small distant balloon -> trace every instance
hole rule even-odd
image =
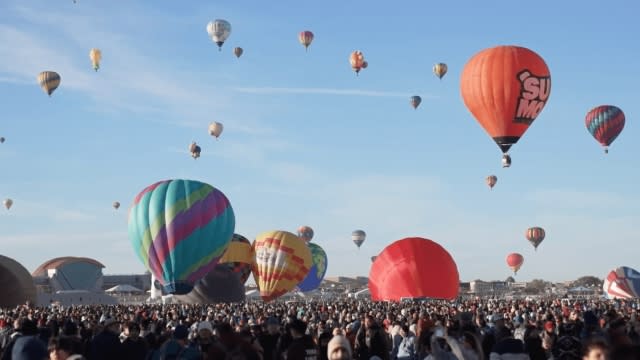
[[[309,46],[312,42],[314,38],[314,34],[310,31],[306,30],[308,31],[304,31],[300,32],[298,38],[299,38],[299,42],[304,46],[306,51],[308,51]]]
[[[416,96],[412,96],[410,99],[411,106],[415,109],[419,106],[422,100],[420,96],[414,95]]]
[[[589,132],[604,148],[605,155],[608,152],[608,148],[620,134],[624,128],[625,124],[625,113],[619,108],[612,105],[601,105],[590,110],[587,114],[585,120],[586,127]]]
[[[239,47],[235,47],[233,51],[235,56],[238,58],[240,58],[243,53],[243,48]]]
[[[356,73],[358,75],[361,69],[366,68],[364,65],[365,62],[363,53],[361,51],[357,50],[353,52],[352,52],[349,59],[352,68]]]
[[[217,139],[221,134],[223,131],[223,124],[218,122],[212,122],[209,126],[209,134]]]
[[[299,226],[297,233],[298,237],[306,242],[310,242],[314,235],[314,232],[312,228],[308,226],[301,226],[300,228]]]
[[[518,271],[521,267],[524,261],[524,257],[521,254],[517,253],[512,253],[507,256],[506,261],[509,268],[513,271],[514,271],[514,276]]]
[[[436,63],[433,68],[433,71],[436,76],[440,79],[444,78],[443,77],[447,72],[448,68],[446,64],[444,63]]]
[[[8,210],[12,207],[13,203],[13,200],[9,198],[8,198],[3,201],[3,203],[4,207]]]
[[[491,190],[496,184],[498,179],[497,180],[497,176],[493,175],[489,175],[491,176],[487,176],[486,180],[486,184],[490,187]]]
[[[231,32],[231,26],[229,22],[225,20],[221,19],[216,19],[216,20],[209,22],[207,26],[207,31],[213,42],[219,47],[219,51],[221,51],[221,47],[228,38]]]
[[[90,51],[89,56],[92,63],[93,69],[97,72],[100,67],[100,63],[102,56],[101,50],[100,50],[96,48],[92,48]]]
[[[366,233],[362,230],[356,230],[352,232],[352,237],[351,235],[352,240],[356,245],[359,249],[361,246],[364,242],[366,238]]]
[[[5,142],[5,138],[4,137],[0,137],[0,143],[4,143]]]
[[[200,146],[197,145],[196,142],[192,142],[189,148],[190,153],[191,151],[191,156],[195,159],[199,158],[201,153],[201,149]]]
[[[60,75],[56,72],[52,71],[42,71],[38,76],[38,81],[42,89],[50,96],[58,87],[60,85],[61,79]]]
[[[116,201],[116,202],[113,203],[113,208],[117,210],[118,208],[119,210],[120,204],[120,203]]]

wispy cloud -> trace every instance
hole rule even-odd
[[[237,92],[245,93],[271,95],[282,94],[305,94],[324,95],[347,96],[381,97],[409,97],[415,94],[413,94],[402,92],[380,91],[371,90],[353,89],[318,88],[306,88],[284,87],[236,87],[232,89]],[[431,95],[420,95],[424,98],[437,98],[437,96]]]
[[[177,125],[190,125],[185,119],[201,116],[226,107],[229,102],[223,91],[213,90],[201,76],[190,71],[189,67],[177,68],[150,49],[139,47],[127,41],[122,29],[98,26],[87,16],[50,11],[44,19],[40,12],[22,7],[12,9],[21,25],[0,24],[0,41],[3,45],[0,49],[0,82],[15,84],[32,84],[37,87],[36,75],[43,70],[54,70],[61,74],[62,80],[58,93],[69,90],[80,92],[93,98],[96,104],[102,104],[105,110],[121,109],[137,113],[164,114],[168,111],[180,115],[180,119],[172,122]],[[88,53],[90,46],[102,48],[104,54],[103,67],[96,75],[90,68]],[[36,29],[31,29],[30,24],[44,25],[51,28],[50,37],[56,36],[60,40],[52,41]],[[212,96],[219,100],[212,103]],[[154,19],[162,24],[163,19]]]

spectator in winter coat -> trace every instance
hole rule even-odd
[[[353,360],[351,347],[349,341],[343,335],[338,335],[331,338],[327,346],[327,353],[326,353],[328,360]]]

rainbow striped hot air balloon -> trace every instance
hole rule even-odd
[[[164,180],[149,186],[136,196],[129,211],[128,224],[129,235],[134,251],[144,265],[159,281],[165,293],[180,295],[189,293],[197,281],[201,279],[216,266],[232,238],[235,226],[235,216],[229,201],[223,193],[209,184],[191,180]]]
[[[312,255],[306,243],[301,241],[298,236],[286,231],[268,231],[257,236],[253,244],[255,255],[255,261],[253,265],[253,276],[260,291],[260,295],[264,301],[270,301],[294,289],[308,274],[312,265]]]

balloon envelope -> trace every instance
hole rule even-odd
[[[310,242],[314,235],[314,232],[312,228],[308,226],[301,226],[300,228],[299,226],[297,233],[298,233],[298,237],[306,242]]]
[[[255,258],[253,266],[253,276],[260,291],[260,295],[264,301],[270,301],[294,289],[307,275],[312,265],[311,253],[306,243],[301,241],[297,235],[284,231],[271,231],[260,234],[253,243]]]
[[[423,297],[441,299],[454,299],[459,293],[459,275],[456,263],[448,252],[440,245],[428,239],[416,237],[412,237],[396,241],[384,249],[377,257],[373,263],[369,275],[369,288],[372,300],[377,301],[391,300],[398,301],[402,298],[418,298]]]
[[[164,287],[164,291],[169,294],[185,294],[191,291],[196,281],[202,278],[216,266],[231,240],[235,226],[235,217],[230,202],[223,193],[209,184],[192,180],[164,180],[151,185],[146,188],[136,196],[130,209],[128,222],[129,236],[135,253],[144,265]]]
[[[605,152],[608,152],[607,148],[618,136],[623,130],[625,123],[625,115],[621,109],[612,105],[602,105],[590,110],[586,116],[585,120],[585,124],[590,134],[605,148]]]
[[[483,50],[473,56],[464,67],[461,77],[461,94],[465,105],[488,134],[496,143],[504,153],[521,138],[543,109],[549,98],[551,89],[551,79],[549,70],[545,62],[538,54],[527,48],[515,46],[498,46]]]
[[[328,264],[327,254],[325,252],[318,244],[310,243],[308,245],[311,252],[312,260],[312,265],[308,274],[302,282],[298,286],[299,290],[303,292],[311,291],[317,288],[321,283],[326,273]]]
[[[506,260],[507,264],[511,270],[515,273],[519,270],[522,265],[524,261],[524,257],[520,254],[518,253],[512,253],[507,256]]]
[[[607,297],[611,299],[628,299],[640,297],[640,273],[632,268],[624,266],[621,266],[609,272],[603,284],[603,289]]]
[[[219,260],[220,266],[225,266],[234,272],[239,274],[239,278],[242,284],[244,284],[250,276],[252,268],[253,260],[255,256],[250,241],[243,236],[238,234],[233,234],[232,240],[229,244],[224,254]]]
[[[234,273],[231,269],[226,266],[219,264],[202,279],[196,283],[192,291],[185,295],[177,295],[177,299],[184,303],[195,304],[229,303],[236,302],[243,302],[245,299],[245,289],[240,277],[240,273]]]

